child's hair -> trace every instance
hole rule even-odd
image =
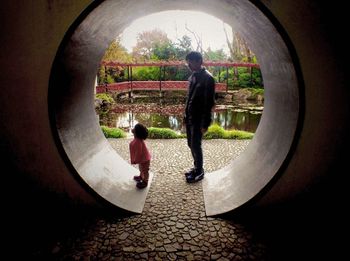
[[[135,137],[136,137],[143,140],[147,139],[148,135],[148,129],[143,125],[139,123],[137,123],[134,127],[134,131]]]

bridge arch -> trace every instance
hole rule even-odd
[[[288,161],[302,116],[299,111],[302,100],[301,76],[297,74],[296,66],[297,62],[291,54],[288,45],[271,21],[251,2],[241,0],[223,1],[202,1],[201,7],[195,0],[163,1],[147,0],[142,2],[104,1],[99,5],[78,25],[68,41],[62,45],[62,52],[58,54],[52,76],[49,97],[58,136],[65,154],[76,171],[91,188],[106,200],[121,208],[138,213],[142,211],[144,201],[147,194],[147,189],[141,192],[130,189],[133,184],[129,177],[136,171],[113,150],[101,132],[93,106],[94,83],[97,69],[105,50],[114,37],[122,32],[126,26],[138,17],[157,12],[174,9],[203,11],[218,17],[230,25],[234,24],[236,29],[246,40],[258,58],[265,86],[265,96],[264,111],[255,136],[244,153],[225,168],[208,175],[203,182],[206,212],[209,216],[231,211],[253,200],[260,193],[268,193],[267,186],[277,175]]]

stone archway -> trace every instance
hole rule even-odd
[[[148,0],[143,2],[105,1],[98,6],[80,23],[56,60],[59,59],[56,69],[63,73],[54,76],[51,80],[50,97],[49,102],[54,103],[54,119],[59,137],[65,152],[76,171],[91,188],[106,200],[119,207],[136,212],[141,212],[147,191],[139,192],[130,189],[131,183],[128,176],[136,170],[126,163],[110,146],[100,130],[96,117],[93,104],[94,82],[98,65],[105,50],[114,37],[118,35],[132,20],[144,15],[165,10],[179,9],[203,11],[223,19],[227,23],[234,26],[245,39],[260,61],[261,70],[265,84],[265,108],[258,128],[254,138],[244,153],[227,167],[207,176],[203,183],[206,211],[209,216],[230,211],[248,202],[266,187],[285,162],[294,140],[299,118],[300,92],[295,66],[286,44],[274,26],[260,10],[250,2],[241,0],[225,1],[204,1],[200,7],[196,1],[162,1]],[[63,87],[57,77],[65,79]]]

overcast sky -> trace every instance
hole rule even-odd
[[[202,12],[188,11],[166,11],[145,16],[136,20],[128,27],[124,31],[121,36],[121,42],[130,52],[136,44],[136,35],[144,31],[149,31],[156,28],[166,32],[169,38],[174,41],[178,38],[180,38],[184,35],[188,35],[192,40],[192,46],[196,47],[196,42],[192,34],[185,29],[185,25],[187,22],[187,27],[202,37],[202,44],[205,51],[209,46],[213,50],[223,48],[227,54],[228,52],[225,36],[223,29],[223,23],[220,19]],[[226,29],[229,35],[229,39],[232,39],[231,28],[229,25],[225,24]]]

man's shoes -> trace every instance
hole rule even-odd
[[[137,182],[136,187],[140,189],[142,189],[146,187],[147,187],[148,183],[142,180],[141,180]]]
[[[189,170],[190,171],[185,172],[185,176],[186,178],[191,175],[191,174],[195,172],[195,169],[193,168]]]
[[[199,172],[195,171],[188,176],[187,175],[186,180],[188,183],[192,183],[197,182],[203,179],[204,177],[204,172],[203,170]]]

